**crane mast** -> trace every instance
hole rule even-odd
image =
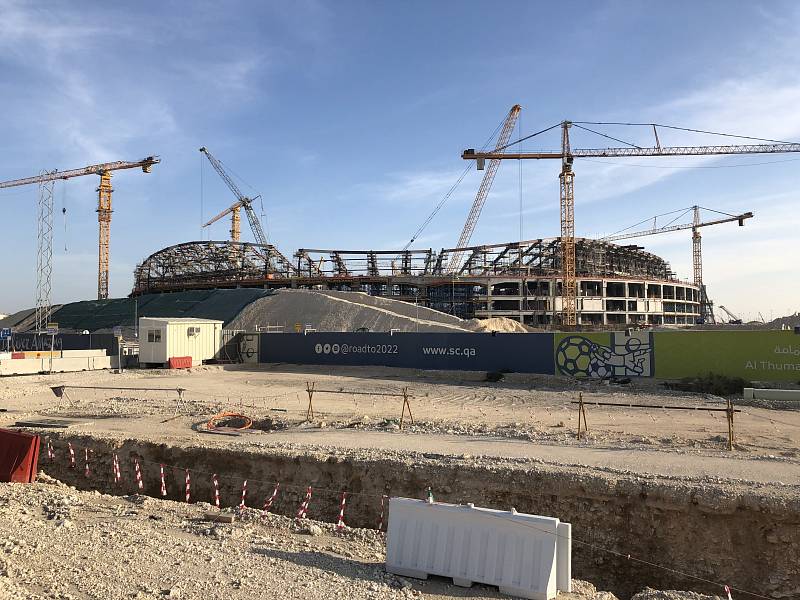
[[[559,176],[560,198],[561,249],[562,271],[562,325],[569,327],[577,326],[577,282],[575,266],[576,261],[575,244],[574,201],[574,173],[572,169],[573,160],[570,149],[569,130],[571,123],[564,121],[562,125],[562,169]]]
[[[575,158],[587,158],[679,156],[766,154],[800,152],[800,143],[782,142],[755,144],[688,146],[661,146],[655,124],[653,128],[657,144],[652,147],[623,147],[575,149],[570,147],[569,130],[574,122],[564,120],[561,124],[561,152],[530,152],[510,153],[504,151],[510,144],[498,147],[494,152],[476,152],[473,148],[462,151],[462,159],[475,160],[478,171],[483,169],[487,160],[492,161],[505,159],[518,160],[561,159],[562,167],[559,177],[560,182],[562,278],[562,300],[561,325],[567,327],[573,327],[577,325],[575,258],[574,215],[574,173],[572,167]],[[702,280],[701,269],[694,274]],[[698,236],[697,246],[699,251],[701,242]],[[557,127],[553,126],[539,133]]]
[[[37,237],[37,289],[36,322],[37,331],[41,331],[49,319],[51,308],[52,243],[53,227],[53,186],[56,181],[89,175],[100,175],[100,184],[98,188],[98,299],[108,299],[109,270],[110,227],[112,210],[112,195],[111,176],[113,171],[137,168],[141,168],[143,172],[150,173],[153,165],[160,163],[160,159],[154,155],[138,161],[117,161],[90,165],[82,168],[63,171],[46,171],[36,176],[0,182],[0,189],[39,183],[39,191]]]
[[[500,159],[492,159],[489,163],[476,196],[474,200],[458,241],[456,248],[464,248],[468,246],[485,202],[500,164]],[[522,107],[517,104],[511,108],[504,123],[496,144],[496,150],[506,146],[516,123]],[[454,273],[458,271],[464,251],[453,252],[446,269],[447,273]]]
[[[238,201],[228,209],[204,225],[204,227],[214,222],[229,212],[232,214],[231,237],[237,236],[233,241],[238,241],[239,225],[239,207],[244,207],[250,227],[254,236],[256,243],[266,245],[267,240],[258,217],[252,207],[253,200],[243,194],[235,183],[225,170],[221,162],[208,151],[206,147],[202,147],[198,150],[205,155],[215,170],[223,180],[231,191],[236,197]]]

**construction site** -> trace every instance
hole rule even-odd
[[[577,129],[618,141],[591,128],[603,123],[565,121],[512,141],[521,107],[514,104],[485,148],[463,150],[466,168],[485,171],[455,247],[419,248],[415,242],[453,191],[449,192],[404,248],[287,250],[271,243],[253,206],[229,170],[204,146],[199,151],[231,192],[233,203],[202,226],[230,220],[227,240],[175,240],[137,263],[129,296],[109,298],[112,173],[170,168],[157,157],[104,163],[1,182],[0,188],[39,185],[36,304],[0,319],[0,418],[3,465],[0,489],[0,598],[430,598],[434,599],[523,597],[544,600],[631,600],[800,599],[800,317],[748,323],[708,296],[700,233],[710,226],[737,230],[755,216],[753,212],[725,212],[692,205],[598,238],[576,237],[574,174],[580,159],[797,153],[800,144],[739,136],[740,145],[662,145],[658,132],[696,130],[647,123],[653,144],[577,148],[570,135]],[[471,241],[501,163],[511,160],[557,160],[561,236],[475,245]],[[52,301],[54,184],[87,175],[99,177],[97,298],[57,304]],[[693,273],[675,273],[667,260],[630,241],[679,231],[689,231]],[[515,152],[515,145],[550,130],[560,135],[557,151]],[[253,241],[243,240],[242,211]]]

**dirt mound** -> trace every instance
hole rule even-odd
[[[518,321],[504,317],[495,317],[484,319],[472,319],[466,322],[466,326],[472,331],[482,333],[486,333],[494,331],[498,332],[515,333],[527,333],[528,329]]]
[[[795,314],[782,317],[773,320],[767,323],[766,327],[770,329],[786,329],[784,328],[792,329],[795,327],[800,326],[800,313],[795,313]]]
[[[249,330],[270,325],[282,326],[285,332],[293,331],[296,323],[314,328],[318,331],[339,332],[366,330],[377,332],[387,332],[393,329],[405,332],[470,332],[466,321],[425,307],[417,306],[401,301],[375,297],[358,292],[318,291],[281,289],[276,294],[253,301],[230,323],[229,328]]]

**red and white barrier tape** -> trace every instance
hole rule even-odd
[[[730,586],[725,585],[724,588],[727,595],[727,599],[729,600],[733,600],[732,598],[731,591],[729,587]]]
[[[310,501],[312,494],[312,487],[308,486],[305,498],[304,499],[299,508],[298,512],[296,516],[297,519],[302,519],[306,518]]]
[[[85,448],[85,469],[84,471],[85,477],[89,478],[91,474],[89,463],[89,452],[90,452],[88,448]]]
[[[239,507],[241,509],[245,508],[245,504],[247,492],[247,479],[245,479],[243,483],[242,490],[241,501]]]
[[[270,497],[266,500],[263,508],[264,514],[268,513],[279,491],[280,483],[277,483]]]
[[[141,491],[144,489],[141,470],[139,463],[137,458],[134,458],[135,472],[135,476],[138,489]]]
[[[163,497],[167,496],[167,492],[165,480],[164,466],[162,463],[160,466],[160,481],[161,485],[160,492],[162,497]]]
[[[213,490],[213,499],[215,507],[219,509],[220,507],[220,502],[219,485],[218,481],[217,474],[212,474]]]
[[[381,504],[379,521],[378,526],[378,531],[382,531],[383,527],[385,512],[385,503],[386,495],[381,495]]]
[[[189,469],[185,469],[185,499],[188,504],[191,499],[191,485],[190,474]]]
[[[51,462],[55,459],[55,455],[53,449],[52,443],[48,439],[47,446],[47,452],[48,458]]]
[[[70,458],[70,468],[75,468],[76,466],[75,457],[75,453],[71,443],[69,441],[68,443],[68,447]]]
[[[345,525],[344,520],[344,515],[346,500],[347,492],[343,491],[341,495],[341,500],[339,514],[336,529],[340,530],[344,529]]]
[[[113,475],[115,484],[119,484],[121,479],[121,473],[118,456],[116,453],[113,456],[112,465]]]

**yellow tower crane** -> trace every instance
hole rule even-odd
[[[560,185],[561,251],[562,302],[561,325],[566,328],[574,328],[577,324],[577,279],[575,269],[574,177],[572,166],[575,158],[623,158],[636,157],[764,154],[800,152],[800,143],[787,142],[648,123],[592,122],[562,121],[562,122],[488,152],[467,149],[461,153],[464,160],[475,160],[478,170],[484,169],[486,160],[560,159],[563,166],[559,175]],[[661,146],[657,128],[668,129],[758,141],[768,143],[754,144],[689,146]],[[651,147],[641,147],[590,129],[584,125],[640,126],[652,127],[656,144]],[[559,127],[561,131],[561,151],[506,153],[507,148],[520,142]],[[571,147],[569,133],[573,126],[627,145],[627,147],[616,147],[577,149]]]
[[[97,164],[73,170],[44,172],[37,176],[3,182],[0,182],[0,189],[38,183],[40,187],[38,236],[39,246],[37,261],[37,329],[41,329],[49,316],[50,308],[50,277],[52,270],[53,182],[88,175],[100,175],[100,184],[97,189],[98,195],[98,299],[108,299],[110,226],[112,211],[112,194],[111,177],[113,171],[136,168],[141,168],[143,172],[149,173],[153,165],[161,162],[158,157],[150,156],[139,161],[120,161]]]
[[[691,207],[665,214],[670,215],[683,211],[683,215],[679,215],[675,220],[679,219],[691,210],[693,222],[677,224],[671,223],[662,227],[657,227],[657,219],[667,215],[659,215],[653,218],[653,228],[642,230],[621,232],[600,238],[602,241],[611,242],[688,229],[692,229],[693,282],[698,288],[700,292],[701,310],[701,322],[706,323],[714,323],[713,303],[709,300],[703,278],[702,252],[700,228],[715,225],[732,222],[738,222],[739,227],[744,226],[745,220],[754,217],[753,212],[747,212],[735,215],[701,207],[696,205]],[[701,221],[701,209],[723,215],[723,218],[706,221]]]

